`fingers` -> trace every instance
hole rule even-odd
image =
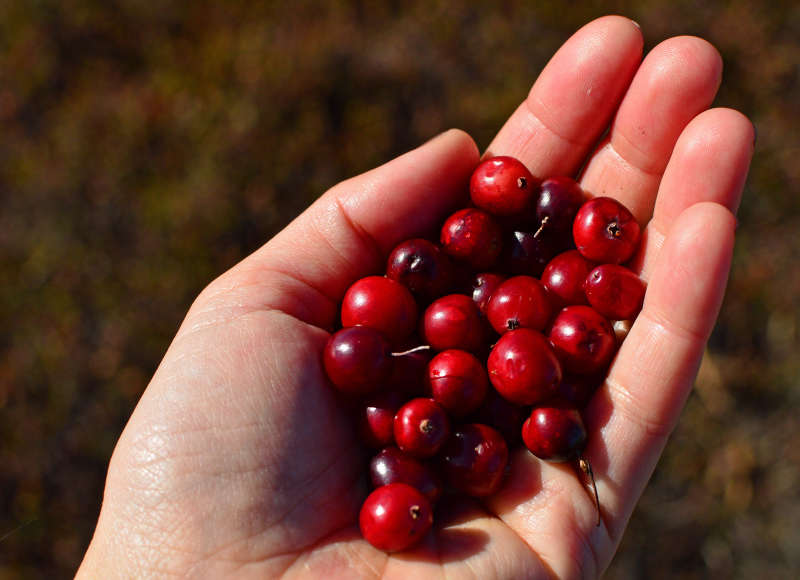
[[[618,16],[607,16],[589,23],[573,35],[551,59],[533,86],[527,98],[512,115],[489,146],[486,155],[511,155],[523,161],[535,176],[544,177],[554,175],[573,175],[589,151],[606,127],[640,62],[643,43],[642,35],[637,25],[628,19]]]
[[[706,342],[715,322],[725,289],[733,248],[735,218],[728,209],[719,204],[703,202],[685,209],[673,223],[654,267],[643,309],[622,346],[605,385],[593,399],[585,414],[588,432],[592,433],[586,453],[594,468],[606,521],[612,537],[618,540],[675,424],[693,383]]]
[[[706,41],[695,37],[675,37],[662,42],[648,54],[635,76],[620,106],[607,138],[589,160],[581,178],[581,186],[592,195],[612,196],[628,207],[643,225],[650,217],[661,177],[680,134],[693,117],[708,107],[713,100],[721,80],[722,62],[717,50]]]
[[[638,256],[634,261],[634,266],[645,279],[649,278],[653,265],[658,258],[659,251],[672,224],[679,214],[689,206],[702,201],[716,202],[735,213],[738,208],[754,147],[754,127],[746,117],[735,110],[720,108],[709,110],[696,116],[680,136],[661,182],[652,220],[648,223]]]
[[[260,309],[280,310],[311,324],[326,328],[330,327],[336,318],[337,306],[347,287],[356,279],[383,269],[385,258],[394,246],[404,239],[420,235],[442,221],[448,211],[466,203],[467,182],[478,160],[478,151],[472,139],[462,131],[451,130],[408,153],[376,169],[341,183],[330,190],[269,242],[216,281],[204,292],[192,310],[214,310],[214,316],[229,317],[239,312]]]

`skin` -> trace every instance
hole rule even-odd
[[[466,183],[480,156],[468,135],[455,129],[374,170],[335,186],[271,241],[208,286],[196,299],[118,442],[111,460],[100,519],[77,577],[123,578],[180,575],[199,577],[494,578],[597,577],[607,567],[690,390],[725,290],[733,246],[736,212],[753,148],[753,126],[741,113],[727,109],[709,109],[721,79],[721,58],[713,47],[697,37],[676,37],[662,42],[641,61],[643,41],[638,25],[617,15],[590,22],[564,43],[488,148],[489,154],[518,156],[537,177],[574,173],[582,166],[581,186],[593,195],[610,195],[628,204],[646,231],[635,266],[649,284],[643,310],[623,345],[606,382],[589,404],[585,419],[590,441],[584,455],[592,464],[602,504],[602,523],[596,528],[595,505],[585,483],[569,465],[543,463],[523,450],[513,456],[510,477],[499,494],[483,502],[447,503],[426,541],[411,551],[387,556],[361,539],[356,526],[358,508],[366,493],[366,471],[353,429],[325,380],[319,356],[346,288],[357,278],[381,271],[385,257],[398,242],[420,234],[466,203]],[[610,124],[606,140],[593,146]]]

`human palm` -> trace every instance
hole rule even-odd
[[[543,463],[524,450],[512,456],[511,470],[501,491],[489,500],[448,500],[438,508],[434,529],[417,548],[390,556],[369,546],[358,534],[356,514],[367,491],[364,457],[344,408],[325,378],[320,356],[346,288],[358,278],[382,270],[387,253],[400,241],[432,230],[449,212],[464,205],[467,179],[478,161],[478,151],[468,135],[454,130],[379,168],[335,186],[270,242],[214,282],[197,298],[120,439],[110,465],[102,512],[79,576],[140,577],[176,574],[206,577],[238,576],[425,577],[447,573],[459,578],[593,577],[606,567],[689,392],[724,291],[732,249],[736,209],[752,152],[753,128],[743,115],[728,109],[708,109],[720,82],[721,62],[714,48],[698,38],[680,37],[663,42],[641,63],[642,38],[637,26],[622,17],[604,17],[585,26],[559,50],[487,151],[518,157],[539,177],[581,172],[581,185],[591,194],[620,198],[646,227],[642,249],[633,264],[649,284],[644,308],[611,368],[608,379],[584,413],[590,440],[585,455],[593,466],[602,505],[602,524],[597,527],[593,498],[571,466]]]

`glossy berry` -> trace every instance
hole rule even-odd
[[[424,239],[417,238],[405,241],[395,247],[389,256],[386,273],[387,277],[404,285],[415,295],[425,300],[433,299],[447,293],[452,284],[452,268],[446,255],[434,244]]]
[[[475,276],[471,283],[472,294],[472,298],[481,313],[485,316],[487,306],[492,295],[496,289],[505,279],[505,277],[494,273],[480,273]]]
[[[430,362],[428,368],[428,381],[430,396],[450,414],[457,417],[465,416],[475,410],[483,401],[489,387],[487,372],[479,360],[472,354],[462,350],[450,349],[437,354]]]
[[[541,277],[541,282],[547,290],[555,307],[559,309],[571,305],[584,305],[588,304],[584,291],[584,285],[586,278],[595,265],[584,257],[576,250],[570,250],[557,255],[547,264]]]
[[[406,339],[414,331],[417,319],[417,308],[415,300],[407,288],[394,280],[380,276],[369,276],[354,283],[347,291],[343,300],[341,316],[343,326],[366,326],[377,330],[393,344]]]
[[[378,331],[367,327],[352,327],[340,330],[331,336],[323,350],[323,363],[327,376],[338,390],[351,394],[364,394],[375,391],[382,387],[392,370],[392,361],[389,344]]]
[[[541,331],[545,328],[553,313],[551,301],[544,287],[540,281],[530,276],[516,276],[506,280],[495,290],[487,308],[487,317],[493,328],[500,334],[518,328],[530,328]]]
[[[584,201],[584,194],[581,188],[572,178],[564,176],[550,178],[542,182],[541,190],[536,207],[537,218],[542,227],[543,231],[549,230],[563,234],[571,232],[573,220]]]
[[[485,346],[484,342],[485,338],[484,324],[477,306],[470,297],[459,294],[452,294],[436,300],[427,308],[423,316],[421,327],[422,340],[436,350],[459,349],[478,354]]]
[[[502,248],[502,232],[500,227],[494,219],[487,213],[479,209],[467,208],[458,211],[451,215],[445,222],[441,232],[441,240],[442,248],[446,254],[466,264],[474,270],[483,270],[490,269],[496,261]]]
[[[616,350],[616,339],[610,322],[589,306],[569,306],[560,311],[552,323],[549,334],[549,338],[555,352],[562,364],[565,372],[577,374],[594,374],[606,370]]]
[[[521,231],[511,231],[505,238],[503,249],[500,260],[502,270],[513,275],[522,275],[539,276],[548,262],[559,252],[566,247],[564,241],[549,232],[544,231],[537,235],[535,232]]]
[[[593,269],[586,277],[583,288],[590,305],[602,315],[612,320],[619,320],[634,319],[641,309],[647,285],[634,272],[623,266],[612,264],[603,264]]]
[[[583,452],[586,442],[587,434],[581,415],[576,409],[569,407],[553,407],[536,407],[523,425],[522,437],[526,446],[535,456],[546,461],[561,462],[578,459]]]
[[[404,398],[397,391],[384,391],[375,394],[365,401],[359,413],[359,437],[368,446],[374,448],[382,448],[394,442],[394,416],[404,402]]]
[[[505,469],[508,462],[508,446],[500,433],[487,425],[479,424],[465,424],[456,429],[440,452],[442,472],[448,484],[452,487],[474,497],[485,497],[498,491],[502,484]]]
[[[561,366],[546,338],[539,332],[526,328],[506,332],[496,344],[489,356],[487,364],[490,381],[500,395],[515,404],[528,405],[543,401],[552,396],[562,376]]]
[[[430,501],[420,491],[409,485],[402,483],[393,483],[375,489],[367,498],[362,506],[359,516],[359,526],[363,537],[373,546],[386,552],[392,552],[404,550],[419,542],[429,530],[433,522],[433,517]]]
[[[583,204],[577,214],[573,223],[573,238],[579,252],[588,259],[600,263],[622,263],[628,260],[636,249],[640,238],[640,227],[629,210],[616,200],[606,197],[597,197]]]
[[[487,159],[480,163],[471,176],[470,185],[470,193],[473,203],[479,208],[491,214],[499,216],[512,216],[526,211],[531,207],[538,194],[539,188],[539,182],[521,162],[513,157],[499,156]]]
[[[521,427],[529,415],[529,409],[512,403],[504,398],[494,389],[490,388],[483,403],[471,417],[472,422],[485,424],[499,431],[509,446],[513,446],[521,440]]]
[[[372,484],[375,488],[393,483],[404,483],[412,486],[421,492],[434,504],[442,494],[442,483],[431,467],[404,453],[397,447],[391,446],[381,450],[370,462],[370,478]]]
[[[402,451],[414,457],[425,458],[435,455],[450,434],[450,423],[444,408],[430,398],[415,398],[403,405],[396,413],[393,426],[395,442]]]

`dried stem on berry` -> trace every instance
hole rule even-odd
[[[601,517],[599,496],[593,472],[590,464],[588,460],[582,457],[578,459],[578,464],[581,471],[589,477],[594,495],[597,514],[597,519],[596,526],[600,527],[601,521]]]

